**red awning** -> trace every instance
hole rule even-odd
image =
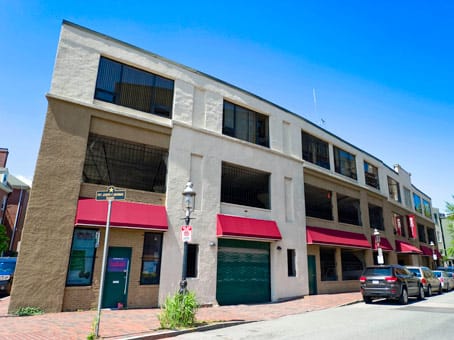
[[[406,242],[402,241],[396,240],[396,252],[401,253],[405,253],[422,254],[422,251],[420,250],[416,247]]]
[[[420,249],[421,249],[424,256],[433,256],[433,254],[432,249],[426,246],[422,245],[421,244]]]
[[[324,244],[344,246],[362,248],[371,248],[371,245],[363,234],[331,229],[316,227],[307,226],[306,229],[307,240],[307,244]]]
[[[385,251],[393,251],[393,249],[387,238],[383,237],[380,237],[380,247]],[[376,236],[372,235],[371,240],[373,245],[373,249],[376,250],[377,250],[377,245],[375,241],[375,237]]]
[[[217,237],[227,237],[250,238],[258,239],[277,240],[283,239],[276,222],[271,220],[264,220],[256,219],[234,216],[218,214],[217,217]]]
[[[123,201],[112,201],[110,226],[127,228],[142,229],[167,230],[168,226],[166,210],[164,206],[160,206],[148,204]],[[98,201],[94,199],[84,198],[80,198],[78,202],[75,223],[77,225],[106,226],[108,205],[107,201]]]

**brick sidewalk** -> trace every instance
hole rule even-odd
[[[19,317],[7,315],[7,308],[10,298],[0,298],[0,340],[15,339],[33,340],[50,339],[86,339],[91,329],[91,325],[97,313],[93,311],[55,313],[26,317]],[[197,314],[197,320],[211,322],[254,321],[275,319],[283,316],[330,308],[352,303],[361,300],[360,292],[348,293],[317,295],[307,296],[303,298],[284,302],[252,305],[219,306],[200,308]],[[101,315],[100,330],[100,336],[104,339],[124,339],[129,337],[161,334],[157,317],[161,310],[157,308],[152,309],[110,310],[103,310]]]

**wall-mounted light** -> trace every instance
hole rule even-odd
[[[217,244],[215,242],[211,241],[210,240],[209,245],[211,247],[213,247]]]
[[[282,250],[282,247],[278,245],[276,248],[278,251]]]

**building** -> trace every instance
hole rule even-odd
[[[4,255],[15,255],[20,249],[20,243],[22,231],[29,194],[30,189],[29,185],[25,183],[11,174],[6,166],[8,154],[9,154],[8,149],[4,148],[0,148],[0,200],[1,204],[0,215],[0,224],[4,225],[6,228],[7,235],[10,241],[8,251]]]
[[[447,249],[454,246],[452,232],[450,232],[450,228],[452,228],[453,222],[452,220],[448,219],[446,214],[440,213],[438,209],[434,209],[434,214],[433,214],[436,231],[437,237],[438,247],[443,257],[443,261],[442,265],[447,266],[454,266],[454,257],[448,253]]]
[[[431,264],[429,241],[434,234],[430,198],[412,185],[410,175],[400,167],[390,168],[374,157],[303,118],[253,94],[180,64],[69,22],[63,22],[48,102],[48,110],[25,225],[25,230],[9,307],[11,312],[22,306],[38,306],[48,311],[96,308],[105,232],[107,203],[94,200],[97,191],[113,186],[126,191],[126,201],[113,201],[106,284],[103,293],[102,306],[152,307],[160,305],[168,295],[178,291],[181,274],[183,244],[180,231],[184,216],[181,194],[188,180],[193,182],[196,194],[192,239],[188,247],[187,284],[202,304],[229,304],[277,301],[309,294],[357,290],[359,270],[376,259],[375,247],[384,250],[385,261],[413,264]],[[381,244],[374,243],[374,229],[381,231]]]

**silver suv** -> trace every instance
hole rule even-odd
[[[407,266],[407,269],[416,274],[422,284],[424,288],[425,294],[426,296],[430,297],[435,290],[438,294],[442,294],[442,287],[441,283],[432,271],[432,270],[427,267],[421,266]]]
[[[364,302],[368,304],[371,303],[373,299],[382,298],[397,300],[402,304],[407,304],[409,296],[417,297],[420,300],[424,299],[424,290],[422,285],[416,276],[403,266],[395,264],[396,265],[389,265],[373,266],[365,268],[360,278],[360,289]]]

